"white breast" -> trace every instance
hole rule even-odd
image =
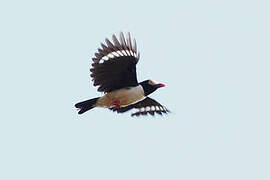
[[[135,87],[125,88],[113,91],[113,92],[108,93],[101,98],[99,100],[98,105],[104,107],[111,107],[113,106],[113,102],[117,100],[117,101],[121,101],[120,102],[121,107],[124,107],[142,100],[145,98],[144,93],[144,91],[141,85],[139,85]]]

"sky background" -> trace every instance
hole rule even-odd
[[[0,75],[1,85],[0,104],[1,108],[0,119],[0,179],[7,180],[25,179],[30,180],[74,180],[106,180],[110,179],[121,180],[180,180],[228,180],[251,179],[270,180],[270,81],[270,20],[269,1],[230,0],[224,1],[205,0],[173,1],[116,0],[110,1],[63,1],[55,0],[39,1],[23,0],[0,1]],[[141,57],[137,67],[138,80],[153,79],[168,85],[150,95],[173,112],[166,116],[131,118],[130,113],[117,114],[105,109],[95,109],[78,117],[74,104],[80,101],[103,95],[96,91],[89,76],[90,61],[100,44],[107,37],[111,39],[111,35],[121,31],[126,32],[130,31],[132,36],[136,38]]]

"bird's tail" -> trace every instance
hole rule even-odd
[[[82,114],[87,111],[95,107],[96,103],[99,98],[92,98],[94,99],[85,100],[87,101],[80,102],[76,104],[75,103],[75,107],[79,109],[79,110],[78,114]]]

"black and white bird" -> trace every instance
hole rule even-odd
[[[108,39],[104,39],[107,45],[101,44],[101,46],[93,59],[92,67],[90,70],[92,78],[94,82],[94,86],[99,86],[98,91],[105,93],[104,96],[91,99],[75,104],[75,107],[79,109],[78,114],[81,114],[95,107],[109,108],[110,110],[122,113],[133,109],[134,111],[131,116],[147,115],[148,114],[154,115],[156,113],[161,115],[170,111],[153,99],[148,96],[159,88],[164,87],[165,85],[152,80],[148,80],[138,83],[136,73],[136,65],[139,61],[140,55],[137,50],[136,40],[131,41],[130,33],[127,34],[126,40],[122,31],[120,34],[120,40],[119,42],[115,35],[112,36],[113,44]]]

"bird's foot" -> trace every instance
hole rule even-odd
[[[120,105],[120,101],[119,100],[115,100],[114,99],[113,104],[115,108],[120,108],[121,106]]]

